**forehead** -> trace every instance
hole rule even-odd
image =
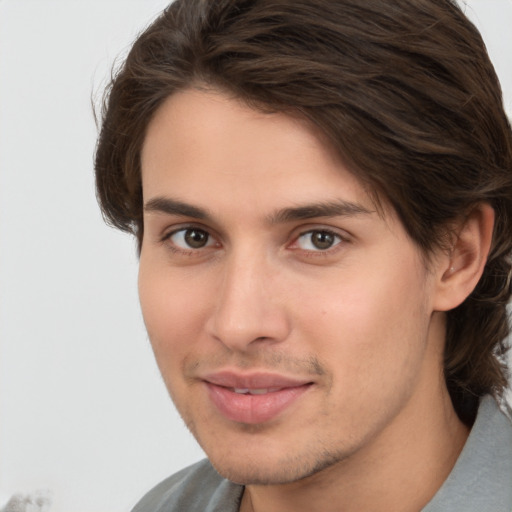
[[[328,200],[345,199],[344,194],[368,207],[376,208],[374,203],[360,182],[346,167],[337,153],[318,129],[298,117],[282,113],[267,113],[251,108],[239,101],[219,92],[190,89],[176,93],[168,98],[158,110],[148,126],[141,159],[144,201],[167,190],[174,196],[194,196],[198,200],[207,199],[216,201],[223,197],[241,196],[250,201],[262,205],[276,201],[304,203],[313,198]]]
[[[239,163],[246,160],[246,154],[256,158],[254,167],[269,155],[275,162],[272,168],[285,167],[280,160],[289,148],[302,153],[316,153],[317,158],[322,156],[324,161],[329,160],[337,165],[339,160],[333,148],[324,141],[321,134],[301,118],[279,112],[269,113],[254,109],[239,100],[213,90],[208,91],[192,89],[188,89],[176,93],[169,97],[157,111],[148,127],[142,153],[142,164],[143,170],[151,165],[147,160],[156,154],[160,157],[168,156],[171,151],[175,159],[187,152],[187,156],[208,157],[220,161],[227,155],[232,163],[226,170],[240,168]]]

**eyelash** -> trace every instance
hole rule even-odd
[[[348,238],[337,232],[326,228],[313,228],[304,231],[294,238],[294,240],[289,247],[293,250],[301,251],[305,257],[327,257],[332,255],[340,249],[344,242],[348,242]],[[334,239],[333,245],[325,249],[302,249],[299,247],[295,248],[294,245],[298,245],[299,240],[306,235],[312,235],[315,233],[319,233],[333,237]]]
[[[303,256],[310,258],[319,257],[327,257],[333,254],[339,250],[343,244],[349,242],[348,238],[331,229],[318,227],[305,230],[295,236],[292,243],[287,245],[288,249],[302,252]],[[164,244],[174,253],[185,256],[199,256],[204,250],[212,246],[207,245],[203,247],[186,249],[177,246],[170,241],[173,236],[179,233],[196,230],[205,233],[209,238],[208,243],[212,238],[215,239],[208,229],[195,225],[186,225],[178,228],[166,233],[161,237],[160,242]],[[312,249],[302,249],[299,247],[295,247],[300,239],[306,235],[315,233],[322,233],[334,237],[335,241],[333,245],[324,250],[320,249],[316,250]],[[212,248],[221,247],[218,242]]]
[[[164,234],[161,239],[161,243],[165,244],[172,252],[183,255],[188,256],[192,256],[196,255],[201,252],[201,249],[208,248],[207,246],[200,248],[194,248],[186,249],[177,246],[171,242],[171,238],[175,235],[181,232],[185,233],[188,231],[199,231],[206,234],[208,237],[208,241],[213,238],[212,234],[206,229],[200,226],[194,225],[188,225],[173,230]]]

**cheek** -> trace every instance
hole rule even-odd
[[[321,358],[328,364],[344,370],[338,373],[345,380],[371,381],[378,372],[383,379],[385,373],[393,380],[396,374],[420,363],[425,347],[429,323],[429,314],[424,295],[417,291],[428,287],[428,279],[416,266],[404,267],[388,266],[385,273],[376,268],[357,274],[346,275],[337,282],[333,281],[303,304],[317,304],[315,308],[303,308],[301,327],[307,334],[306,338],[312,340],[312,351],[322,350]]]
[[[189,276],[182,272],[180,276],[175,275],[172,270],[162,271],[156,266],[148,263],[141,257],[138,282],[140,303],[144,320],[148,334],[160,368],[178,363],[185,353],[194,346],[194,341],[199,339],[200,329],[203,324],[209,302],[204,283],[200,286]]]

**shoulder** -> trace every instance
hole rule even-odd
[[[242,493],[243,487],[228,481],[219,475],[211,465],[209,461],[205,459],[176,473],[156,486],[139,501],[132,512],[184,512],[237,512]]]
[[[509,414],[510,409],[505,402],[499,403],[491,396],[484,396],[481,401],[476,420],[465,445],[451,473],[439,491],[423,512],[439,512],[449,510],[464,510],[464,512],[499,511],[507,512],[512,510],[512,425]]]

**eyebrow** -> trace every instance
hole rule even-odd
[[[200,208],[178,200],[164,197],[156,197],[149,200],[144,206],[144,211],[149,212],[155,212],[164,213],[169,215],[173,215],[196,218],[203,220],[209,220],[212,216],[207,210]]]
[[[280,209],[268,216],[266,221],[271,225],[323,217],[335,217],[342,216],[349,217],[372,214],[376,210],[371,210],[357,203],[343,200],[324,202],[301,205]],[[203,220],[213,220],[213,216],[208,210],[174,199],[166,197],[156,197],[149,200],[144,206],[144,211],[149,212],[157,212],[166,214],[193,218]]]
[[[368,215],[375,212],[370,210],[360,204],[343,200],[325,202],[303,205],[299,205],[295,207],[285,208],[277,211],[269,217],[269,222],[272,224],[284,223],[294,221],[311,219],[319,217],[339,217],[337,216],[351,217],[361,215]]]

